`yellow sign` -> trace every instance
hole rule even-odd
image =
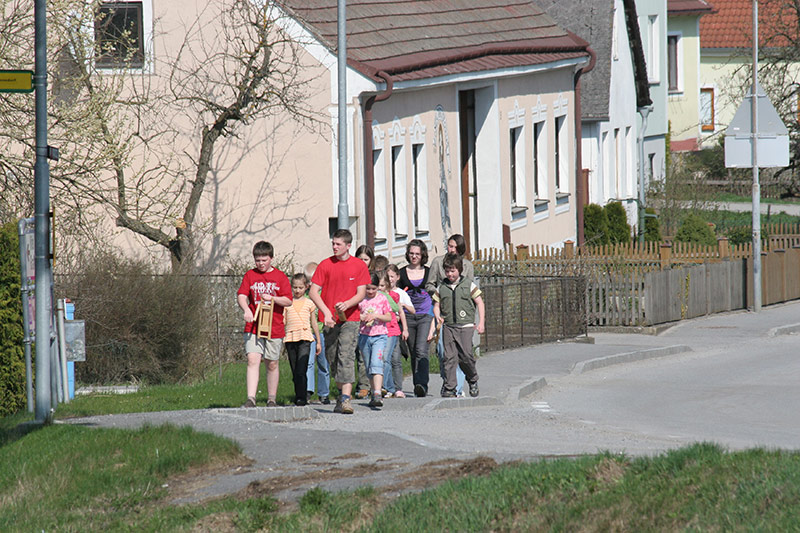
[[[27,70],[0,70],[0,92],[33,92],[33,71]]]

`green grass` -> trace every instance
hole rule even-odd
[[[723,193],[713,193],[708,198],[709,201],[718,202],[745,203],[752,203],[752,196],[742,196],[731,193],[725,192]],[[794,205],[800,203],[800,198],[765,198],[761,197],[760,202],[765,204]]]

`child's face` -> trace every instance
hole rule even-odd
[[[299,280],[292,280],[292,292],[294,299],[298,299],[303,297],[307,289],[307,285],[303,281]]]
[[[367,286],[366,284],[366,297],[370,299],[375,297],[377,293],[378,289],[378,287],[372,284],[368,284]]]
[[[391,289],[388,285],[385,279],[381,279],[380,283],[379,283],[378,287],[380,291],[387,292]]]
[[[270,269],[272,260],[273,258],[267,255],[260,255],[254,257],[255,265],[256,270],[261,273],[266,272]]]
[[[390,284],[392,288],[396,287],[397,283],[399,279],[399,274],[398,274],[391,270],[387,272]]]
[[[450,282],[452,283],[456,281],[457,281],[460,276],[460,272],[454,267],[450,267],[445,269],[445,275]]]

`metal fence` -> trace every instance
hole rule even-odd
[[[543,343],[587,334],[585,299],[585,279],[581,277],[527,277],[486,277],[479,279],[485,306],[485,332],[481,339],[481,350],[493,351]]]

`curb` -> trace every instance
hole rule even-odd
[[[215,414],[227,415],[256,420],[272,422],[287,422],[305,420],[317,418],[320,416],[317,411],[307,406],[288,406],[286,407],[265,407],[243,408],[221,408],[212,410]]]
[[[571,374],[581,374],[585,372],[618,364],[645,360],[692,351],[690,347],[683,345],[674,345],[672,346],[643,350],[587,360],[576,364],[572,369]]]
[[[422,409],[424,411],[448,409],[455,409],[473,407],[501,406],[505,403],[497,398],[486,396],[487,397],[465,398],[440,398],[427,403]]]
[[[522,400],[537,391],[547,386],[546,380],[543,376],[526,381],[522,385],[510,388],[508,396],[510,400]]]
[[[791,324],[788,325],[777,327],[770,329],[767,334],[768,337],[773,337],[781,335],[791,335],[795,334],[800,333],[800,324]]]

